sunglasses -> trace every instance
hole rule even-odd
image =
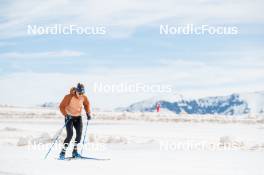
[[[76,92],[80,95],[83,95],[85,93],[82,92],[78,92],[78,91]]]

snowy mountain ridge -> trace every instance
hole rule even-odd
[[[218,114],[229,115],[252,114],[264,114],[264,91],[260,92],[244,93],[235,93],[230,95],[224,96],[219,96],[209,97],[194,99],[188,99],[181,96],[174,101],[170,100],[167,100],[167,98],[158,98],[156,97],[135,103],[125,108],[122,108],[122,111],[135,112],[152,112],[156,110],[156,104],[159,103],[162,111],[170,111],[178,114],[182,113],[193,114]]]

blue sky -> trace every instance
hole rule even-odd
[[[77,0],[79,1],[61,0],[49,1],[16,0],[12,1],[3,1],[0,10],[0,104],[25,105],[41,104],[46,101],[59,101],[69,88],[79,81],[84,82],[87,88],[87,92],[95,107],[110,108],[127,105],[133,102],[154,96],[160,96],[164,94],[140,93],[94,93],[93,84],[98,81],[111,84],[126,82],[140,82],[144,83],[169,84],[173,87],[173,94],[179,93],[189,97],[199,97],[211,95],[223,95],[235,92],[259,91],[264,89],[264,47],[264,21],[261,7],[264,5],[262,1],[210,1],[206,0],[188,1],[173,0],[157,1],[150,1],[146,0],[138,1],[115,0],[107,1],[101,0],[97,1]],[[102,25],[106,27],[107,34],[103,36],[51,35],[33,36],[27,34],[27,25],[39,25],[48,26],[54,24],[73,24],[83,26],[95,26]],[[239,30],[238,35],[174,35],[164,36],[159,33],[159,24],[179,25],[184,24],[237,26]],[[5,91],[12,91],[11,95]]]

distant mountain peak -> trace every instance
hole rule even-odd
[[[230,95],[224,96],[217,96],[207,97],[195,99],[186,98],[179,94],[171,95],[172,96],[155,97],[142,101],[132,104],[125,108],[119,108],[123,111],[138,112],[154,112],[156,109],[156,104],[159,103],[162,110],[169,111],[176,113],[199,114],[214,114],[235,115],[253,113],[253,114],[264,113],[264,92],[254,92],[250,93],[235,93]]]

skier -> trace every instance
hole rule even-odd
[[[67,135],[64,141],[64,145],[60,153],[59,158],[61,159],[65,159],[65,153],[68,146],[72,138],[73,134],[73,128],[74,126],[76,132],[76,136],[74,146],[74,148],[72,152],[72,157],[77,158],[82,156],[78,153],[77,148],[78,143],[80,143],[82,134],[82,128],[83,126],[81,114],[82,110],[82,106],[84,106],[85,112],[86,112],[87,120],[91,120],[91,115],[90,104],[88,98],[84,94],[85,92],[84,85],[78,82],[77,87],[75,87],[71,88],[70,93],[71,94],[66,95],[61,102],[59,107],[61,112],[65,117],[65,122],[67,122],[66,127]]]

